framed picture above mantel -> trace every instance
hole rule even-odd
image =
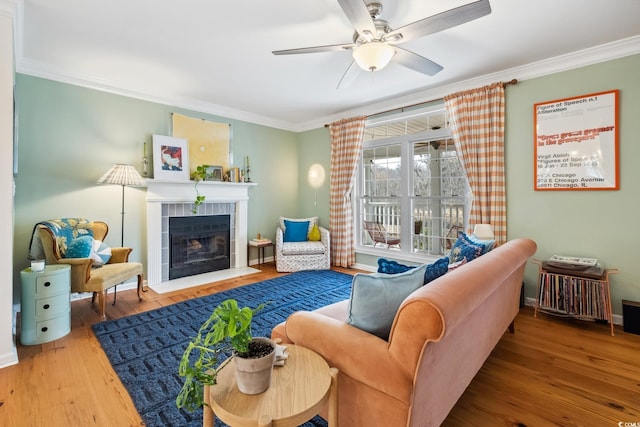
[[[618,190],[620,185],[619,179],[618,118],[618,90],[596,93],[534,104],[534,190]]]
[[[153,134],[153,155],[154,179],[173,181],[190,181],[189,162],[189,155],[187,143],[185,139]]]

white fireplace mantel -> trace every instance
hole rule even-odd
[[[147,188],[146,202],[147,212],[147,280],[150,285],[162,283],[162,204],[183,203],[194,203],[196,196],[195,181],[172,181],[148,179],[144,181]],[[234,203],[236,207],[235,212],[235,263],[230,268],[246,267],[248,262],[246,252],[248,237],[248,211],[249,189],[258,184],[254,183],[231,183],[215,181],[199,181],[197,189],[199,194],[205,197],[204,203]]]

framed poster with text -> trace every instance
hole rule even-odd
[[[618,90],[604,92],[534,104],[534,190],[619,190],[618,151]]]

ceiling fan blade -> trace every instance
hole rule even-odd
[[[341,78],[336,88],[337,89],[343,89],[349,87],[353,83],[360,73],[360,67],[353,60]]]
[[[442,31],[479,18],[491,13],[491,7],[488,0],[479,0],[423,19],[399,28],[387,34],[385,38],[389,40],[401,34],[402,38],[396,42],[402,42]]]
[[[277,55],[303,54],[309,53],[313,53],[326,52],[348,50],[354,47],[354,44],[340,44],[338,45],[330,45],[300,48],[272,51],[272,54]]]
[[[338,2],[346,16],[357,32],[359,34],[364,38],[371,41],[376,36],[377,32],[375,25],[367,8],[363,0],[338,0]]]
[[[396,53],[393,58],[394,61],[406,67],[424,74],[431,76],[435,75],[443,69],[442,66],[426,58],[407,50],[394,46]]]

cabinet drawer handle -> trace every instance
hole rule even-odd
[[[48,281],[44,283],[44,287],[48,287],[51,286],[51,282]]]
[[[46,327],[42,327],[41,330],[42,332],[46,332],[48,329],[48,327],[44,326]]]
[[[48,304],[46,304],[42,307],[45,309],[49,309],[50,307],[50,305]]]

